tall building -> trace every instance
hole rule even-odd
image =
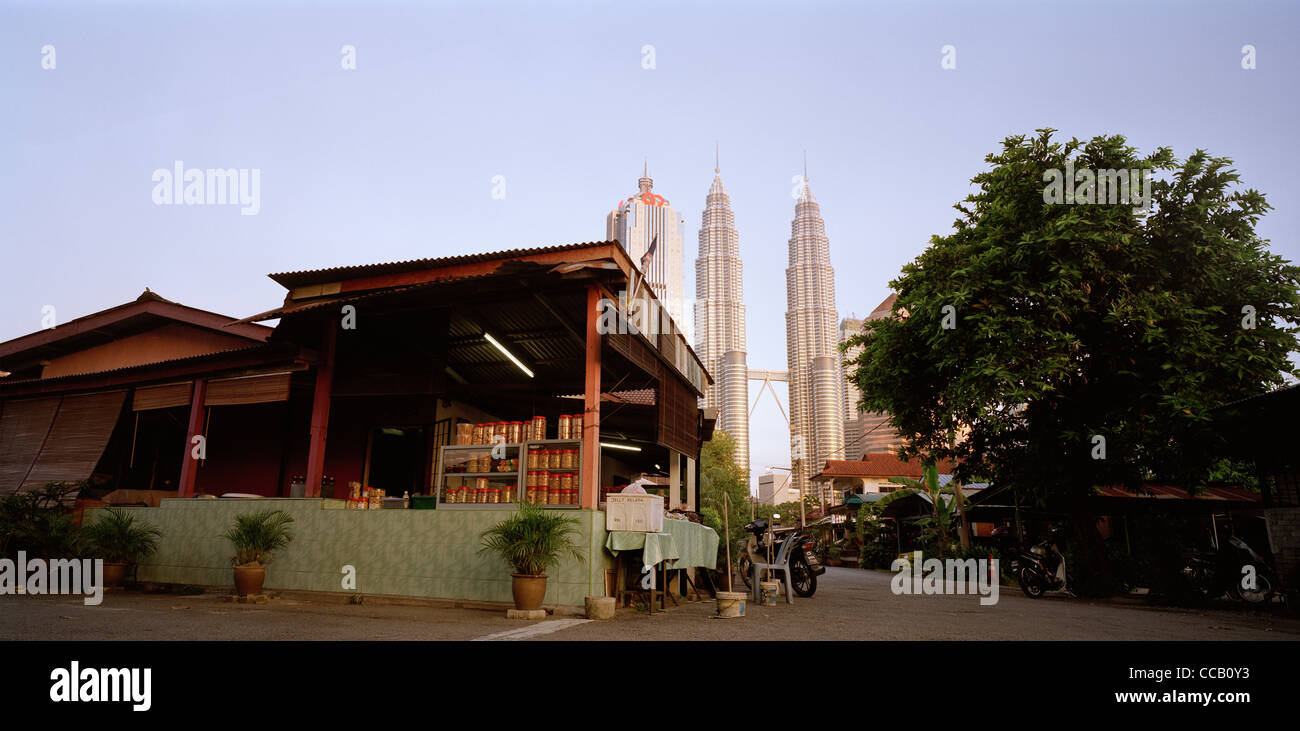
[[[665,198],[652,192],[653,181],[645,170],[638,182],[638,193],[622,201],[608,214],[606,240],[618,240],[639,266],[643,256],[656,236],[658,241],[655,253],[647,271],[643,272],[649,285],[690,342],[691,323],[685,319],[684,254],[682,234],[685,222]]]
[[[768,472],[759,476],[758,481],[758,502],[770,505],[778,505],[788,502],[798,501],[798,493],[791,488],[791,478],[789,474]]]
[[[748,379],[745,308],[743,301],[742,262],[739,253],[738,236],[728,195],[720,177],[720,171],[715,160],[715,176],[707,195],[698,236],[699,245],[696,263],[695,350],[716,382],[705,396],[701,405],[718,409],[717,429],[727,431],[736,441],[736,462],[748,477],[749,471]]]
[[[834,279],[824,222],[805,173],[803,185],[797,200],[789,245],[789,266],[787,270],[787,349],[792,449],[792,485],[797,494],[807,494],[813,484],[808,481],[830,459],[842,460],[844,451],[844,417],[842,375],[838,345]]]
[[[842,375],[844,418],[844,435],[845,455],[847,459],[856,459],[862,445],[863,431],[863,423],[862,416],[857,407],[861,397],[860,391],[850,378],[856,366],[844,365]],[[839,326],[839,341],[842,345],[851,338],[862,333],[864,321],[853,316],[841,319]],[[846,351],[842,357],[846,363],[855,360],[862,351],[862,346],[854,346]]]
[[[857,406],[862,394],[849,378],[857,366],[845,366],[843,377],[845,417],[845,454],[848,459],[862,459],[865,454],[896,454],[902,445],[902,440],[895,429],[888,424],[888,414],[877,412],[859,412]],[[844,318],[840,324],[840,339],[841,343],[864,331],[865,323],[890,316],[897,296],[891,293],[866,319]],[[845,361],[855,360],[862,350],[862,346],[855,346],[847,351],[844,356]]]

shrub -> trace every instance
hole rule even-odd
[[[83,535],[87,547],[95,556],[109,562],[133,563],[155,551],[161,532],[157,527],[144,523],[137,524],[133,514],[120,508],[107,508],[102,516],[93,523],[83,528]]]
[[[532,576],[545,575],[547,569],[558,564],[565,555],[582,562],[585,558],[572,538],[579,533],[577,521],[556,511],[550,511],[529,503],[521,503],[514,514],[483,532],[480,553],[494,553],[510,564],[516,574]]]
[[[288,526],[294,519],[285,512],[277,510],[268,510],[253,514],[247,514],[236,516],[234,525],[224,535],[235,547],[236,555],[231,561],[237,566],[255,566],[269,564],[273,558],[272,552],[288,545],[294,536]]]
[[[67,505],[71,497],[82,489],[84,483],[50,482],[39,488],[0,497],[0,556],[14,556],[21,550],[31,555],[49,558],[72,558],[80,554],[81,538],[71,512]]]

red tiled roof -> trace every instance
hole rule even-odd
[[[891,454],[866,454],[864,460],[857,461],[839,460],[828,460],[821,472],[811,479],[842,477],[879,477],[888,478],[897,476],[918,479],[922,477],[923,466],[920,460],[905,462]],[[945,474],[953,472],[951,463],[945,460],[938,463],[938,471]]]
[[[1170,500],[1196,500],[1246,502],[1258,503],[1262,501],[1261,495],[1244,488],[1229,486],[1213,486],[1204,488],[1195,495],[1189,495],[1185,488],[1171,485],[1160,485],[1146,484],[1143,493],[1135,493],[1122,486],[1103,486],[1095,488],[1098,497]]]

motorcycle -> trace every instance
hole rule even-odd
[[[1193,551],[1182,572],[1194,593],[1204,599],[1213,599],[1225,594],[1249,604],[1258,604],[1268,601],[1272,596],[1276,582],[1270,567],[1249,545],[1235,535],[1229,535],[1221,550]]]
[[[1017,579],[1024,594],[1030,598],[1041,598],[1047,590],[1063,590],[1074,596],[1068,581],[1068,575],[1065,569],[1065,559],[1058,547],[1062,531],[1056,528],[1041,542],[1032,546],[1029,550],[1016,553],[1012,559],[1011,566],[1012,573]]]
[[[740,551],[739,572],[747,588],[752,589],[752,567],[754,563],[769,563],[779,555],[783,546],[790,541],[789,558],[791,588],[797,596],[806,598],[814,595],[817,585],[817,577],[827,571],[816,556],[814,540],[811,535],[798,528],[769,529],[769,523],[764,520],[755,520],[745,526],[745,531],[751,534],[744,542]]]

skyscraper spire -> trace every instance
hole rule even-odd
[[[638,193],[623,200],[606,216],[606,240],[617,240],[635,261],[642,261],[646,281],[688,339],[690,328],[685,319],[684,251],[682,237],[685,222],[665,197],[653,192],[653,180],[648,177],[648,159],[643,164],[643,176],[638,181]],[[648,258],[642,258],[653,249],[654,255]]]
[[[806,148],[803,152],[803,178],[805,183],[809,182],[808,181],[807,171],[806,154]]]
[[[643,195],[651,192],[653,187],[653,181],[648,175],[648,157],[643,164],[643,175],[638,181],[638,195]]]
[[[802,494],[811,487],[809,479],[820,471],[828,459],[843,459],[844,445],[843,418],[843,390],[839,383],[840,375],[834,273],[830,263],[829,244],[820,210],[807,182],[805,153],[804,183],[797,199],[789,244],[789,267],[787,271],[787,345],[792,443],[792,486]]]
[[[733,436],[736,445],[735,458],[737,464],[749,477],[748,411],[748,376],[746,346],[745,315],[742,286],[742,262],[739,254],[738,237],[729,198],[721,180],[717,143],[715,141],[715,176],[708,191],[698,235],[699,247],[696,267],[695,349],[715,382],[702,401],[702,406],[718,408],[717,428]]]

